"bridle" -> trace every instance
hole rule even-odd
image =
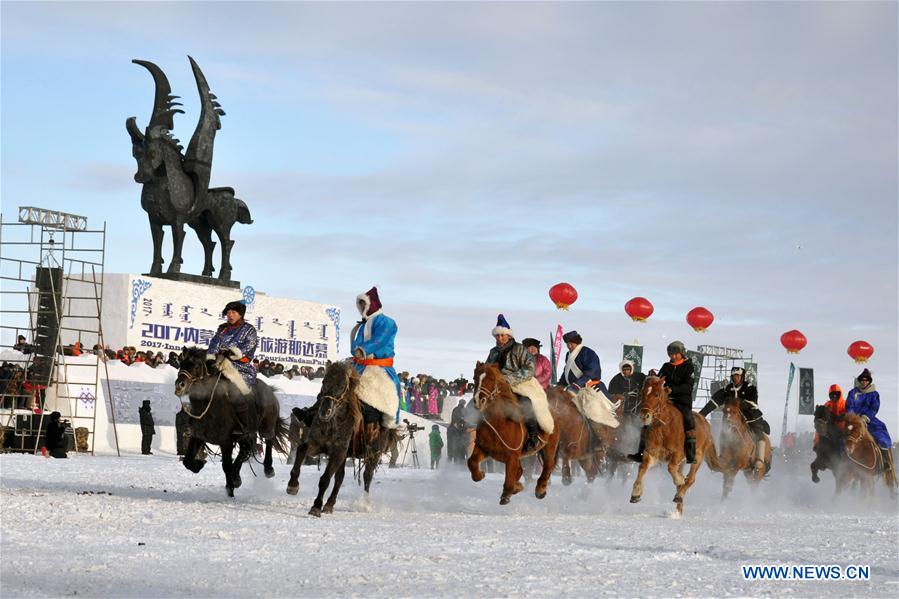
[[[189,408],[190,404],[186,404],[182,402],[181,406],[182,410],[190,417],[196,420],[200,420],[204,418],[208,412],[215,398],[215,392],[222,376],[222,372],[220,370],[214,384],[205,409],[200,415],[196,415],[191,412]],[[195,376],[183,369],[179,369],[176,381],[183,376],[189,383],[183,392],[187,394],[195,382],[205,380],[210,377],[207,363],[203,362],[202,366],[203,370],[201,376]]]
[[[478,384],[473,399],[476,409],[481,412],[490,404],[494,401],[500,392],[500,386],[494,382],[494,388],[485,394],[483,388],[483,382],[486,372],[483,372],[478,379]],[[481,422],[485,423],[499,440],[506,449],[513,452],[517,452],[521,450],[527,437],[523,423],[519,423],[522,433],[521,440],[517,447],[513,447],[507,443],[500,433],[487,417],[482,415]]]
[[[653,423],[657,420],[664,425],[668,425],[668,422],[661,418],[661,414],[665,400],[666,402],[668,398],[660,398],[657,400],[652,408],[647,407],[646,397],[642,397],[642,406],[640,412],[641,419],[645,421],[646,417],[650,417]],[[661,389],[655,394],[651,389],[648,395],[652,397],[662,394],[663,392],[661,383],[659,383]]]
[[[859,466],[868,470],[873,470],[877,467],[878,459],[880,452],[877,446],[869,435],[866,439],[865,436],[866,429],[859,427],[857,433],[850,434],[846,433],[846,456],[854,463]],[[873,455],[874,457],[873,464],[869,466],[855,459],[849,449],[850,443],[854,447],[866,440],[874,448]]]
[[[344,372],[344,383],[343,390],[339,396],[335,396],[330,394],[319,394],[318,399],[330,399],[333,405],[332,409],[328,412],[327,416],[322,414],[322,406],[320,403],[317,413],[317,418],[323,422],[329,422],[334,416],[336,412],[335,408],[345,401],[349,387],[350,379],[348,373]]]
[[[479,379],[477,389],[474,395],[474,405],[479,411],[483,411],[484,408],[495,400],[500,391],[499,385],[494,385],[493,391],[486,392],[486,398],[483,389],[482,380]]]

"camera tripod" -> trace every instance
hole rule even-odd
[[[409,431],[409,440],[406,445],[404,453],[402,462],[404,467],[406,463],[406,457],[409,451],[411,445],[412,465],[413,469],[420,469],[420,465],[414,433],[415,432]]]

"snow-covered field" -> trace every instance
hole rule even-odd
[[[630,483],[601,481],[589,487],[582,478],[565,488],[555,476],[546,500],[535,500],[530,487],[507,506],[499,506],[500,474],[491,474],[475,485],[464,470],[379,470],[368,507],[349,471],[335,514],[318,519],[307,516],[319,476],[314,466],[305,468],[298,497],[285,495],[289,467],[278,463],[276,479],[254,478],[245,466],[244,485],[233,500],[225,497],[221,469],[213,461],[197,476],[184,469],[173,455],[84,457],[57,460],[25,455],[0,455],[0,499],[2,503],[0,594],[4,596],[164,597],[169,596],[376,596],[380,597],[483,596],[899,596],[899,514],[881,486],[873,501],[850,496],[833,499],[830,473],[819,486],[811,485],[804,469],[794,477],[778,470],[755,494],[741,480],[727,504],[719,503],[720,477],[704,470],[687,500],[684,518],[671,518],[673,489],[666,472],[647,476],[643,502],[629,505]],[[870,565],[870,581],[746,581],[740,565],[807,564]]]

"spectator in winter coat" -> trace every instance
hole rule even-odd
[[[427,387],[428,415],[434,417],[439,416],[438,401],[439,390],[433,379],[431,379]]]
[[[444,443],[440,434],[438,425],[433,424],[429,436],[429,443],[431,460],[430,461],[430,469],[438,469]]]
[[[525,338],[522,342],[522,344],[534,358],[535,364],[535,377],[540,384],[544,389],[548,389],[551,383],[551,365],[550,361],[547,357],[540,354],[541,343],[537,339],[531,338]]]
[[[166,363],[176,369],[180,369],[180,359],[177,353],[170,351],[168,357],[168,359]]]
[[[45,435],[45,446],[49,455],[54,458],[67,458],[67,444],[65,438],[65,432],[67,425],[60,420],[61,414],[57,411],[53,411],[50,416]]]
[[[582,338],[577,331],[569,331],[562,336],[568,350],[565,360],[565,368],[558,384],[566,387],[571,391],[575,393],[585,386],[596,387],[601,391],[606,393],[605,385],[601,382],[601,366],[599,357],[593,350],[583,344]]]
[[[669,401],[681,412],[685,434],[684,446],[687,463],[695,463],[695,451],[696,447],[695,424],[692,408],[692,393],[694,381],[693,363],[687,356],[684,344],[680,341],[675,341],[668,345],[667,350],[670,360],[660,368],[658,376],[665,379],[665,387],[670,388]],[[638,453],[626,456],[631,460],[642,463],[648,427],[642,426]]]
[[[141,409],[139,407],[139,419],[142,436],[141,449],[143,455],[152,455],[151,449],[152,439],[155,433],[155,422],[151,413],[150,400],[143,400]]]
[[[866,367],[857,378],[855,387],[849,392],[846,402],[846,412],[860,415],[866,421],[868,430],[881,450],[883,458],[885,473],[894,469],[890,449],[892,442],[885,424],[877,418],[880,405],[880,397],[872,382],[872,375]]]
[[[636,415],[639,411],[642,400],[641,395],[646,375],[634,372],[634,365],[632,361],[625,359],[619,365],[620,372],[613,377],[609,384],[609,395],[620,395],[624,396],[623,414]]]
[[[423,406],[421,385],[418,376],[412,379],[411,397],[412,395],[412,413],[419,416],[423,414]]]

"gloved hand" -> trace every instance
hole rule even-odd
[[[586,386],[592,389],[594,389],[600,384],[600,380],[595,380],[591,379],[586,382]]]
[[[867,425],[870,421],[870,418],[866,415],[862,415],[861,418]]]
[[[365,353],[362,347],[358,347],[354,350],[353,354],[355,358],[361,359],[360,360],[365,358]]]

